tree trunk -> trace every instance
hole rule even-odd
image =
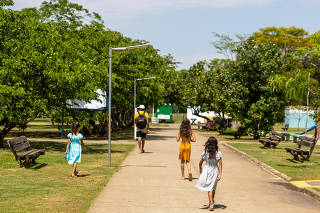
[[[4,148],[4,135],[0,134],[0,148]]]
[[[4,148],[4,139],[8,133],[9,133],[11,129],[12,129],[17,125],[9,124],[4,124],[4,128],[0,133],[0,148]]]

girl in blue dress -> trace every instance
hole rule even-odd
[[[81,162],[81,153],[83,148],[84,150],[83,136],[80,132],[79,134],[80,129],[80,125],[78,123],[74,123],[71,125],[71,129],[72,133],[70,133],[67,135],[68,139],[65,155],[67,155],[68,164],[73,164],[72,177],[77,177],[78,172],[77,171],[77,164]]]

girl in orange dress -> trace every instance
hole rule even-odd
[[[182,173],[181,179],[183,180],[185,179],[184,174],[184,164],[186,163],[189,175],[188,177],[189,181],[192,181],[192,177],[190,160],[191,150],[191,142],[196,142],[196,138],[192,130],[191,129],[191,125],[189,120],[188,119],[184,119],[181,124],[180,127],[179,131],[177,135],[177,142],[179,142],[181,138],[181,140],[182,140],[180,144],[179,155],[179,160],[181,160],[181,175]]]

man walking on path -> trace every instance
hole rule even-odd
[[[136,136],[138,140],[138,142],[140,153],[144,153],[145,152],[144,148],[146,136],[149,132],[149,116],[147,112],[145,111],[145,107],[144,105],[140,105],[137,112],[134,116],[134,122],[136,125]]]

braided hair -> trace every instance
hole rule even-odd
[[[205,146],[205,152],[208,153],[209,153],[209,159],[212,159],[216,157],[216,153],[218,150],[218,142],[216,138],[214,137],[209,137],[207,141],[204,146]]]
[[[180,130],[179,131],[181,136],[188,138],[191,137],[191,125],[189,120],[185,118],[182,122],[180,126]]]

